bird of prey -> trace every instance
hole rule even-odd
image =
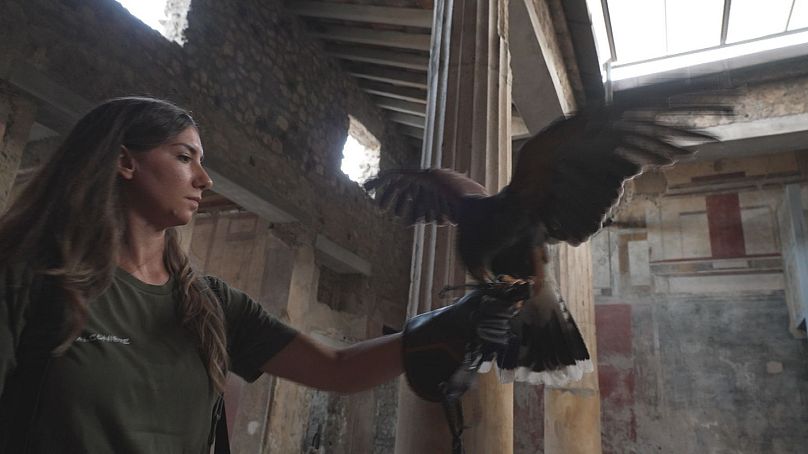
[[[548,271],[548,244],[562,241],[574,246],[581,244],[601,229],[611,210],[619,202],[625,182],[648,170],[670,165],[693,154],[681,143],[714,141],[714,137],[681,124],[681,116],[699,112],[727,112],[726,106],[690,104],[687,100],[676,103],[666,100],[664,105],[647,108],[630,108],[613,104],[584,110],[555,122],[526,141],[519,151],[511,182],[497,193],[492,195],[480,184],[460,173],[447,169],[402,169],[385,171],[364,185],[366,190],[375,190],[378,203],[411,225],[421,222],[456,225],[458,230],[457,250],[469,274],[481,285],[511,279],[532,280],[532,294],[512,321],[513,341],[510,349],[496,353],[501,379],[556,384],[579,378],[592,367],[585,343]]]

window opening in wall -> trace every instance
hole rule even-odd
[[[116,0],[134,16],[153,29],[159,32],[167,39],[182,45],[185,43],[184,32],[187,27],[187,14],[190,7],[191,0]]]
[[[348,135],[343,150],[343,157],[341,169],[351,180],[361,184],[378,174],[379,170],[380,142],[355,118],[349,115],[349,122],[350,120]]]
[[[317,301],[326,305],[332,309],[338,311],[343,310],[343,279],[341,279],[340,274],[332,270],[325,266],[321,266],[318,282],[317,293]]]

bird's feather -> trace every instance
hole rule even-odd
[[[456,223],[459,212],[459,206],[466,197],[487,197],[488,193],[484,187],[470,178],[449,169],[426,169],[420,170],[396,169],[384,172],[364,184],[366,190],[376,190],[379,194],[379,205],[386,208],[391,202],[395,207],[393,212],[410,224],[419,222]],[[411,209],[410,216],[405,216],[406,209]]]
[[[585,241],[600,229],[605,216],[619,200],[624,182],[648,169],[666,166],[691,155],[693,151],[682,146],[681,142],[685,140],[706,142],[716,140],[708,134],[658,119],[666,110],[622,111],[616,108],[602,107],[588,110],[556,122],[526,142],[521,148],[513,177],[507,189],[522,205],[524,211],[531,211],[548,225],[552,238],[576,245]],[[723,110],[723,106],[703,106],[706,111]],[[691,112],[698,106],[687,106]]]

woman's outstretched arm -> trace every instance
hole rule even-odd
[[[299,333],[286,347],[271,358],[260,368],[266,373],[293,381],[314,388],[342,393],[351,393],[369,389],[393,379],[403,372],[401,333],[393,334],[363,341],[341,348],[333,348],[317,341],[305,334]]]

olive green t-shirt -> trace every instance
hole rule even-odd
[[[151,453],[206,453],[208,449],[212,410],[217,396],[210,384],[204,364],[190,334],[181,327],[176,307],[173,279],[164,285],[149,285],[118,269],[109,289],[89,305],[89,317],[86,328],[61,357],[49,356],[48,325],[48,308],[20,311],[20,295],[33,299],[37,289],[5,287],[0,295],[0,342],[12,341],[15,348],[0,346],[0,384],[4,387],[0,423],[0,452],[31,453]],[[272,317],[244,293],[218,281],[225,316],[231,371],[251,382],[261,375],[260,366],[290,342],[297,332]],[[23,326],[33,319],[44,321],[28,330]]]

